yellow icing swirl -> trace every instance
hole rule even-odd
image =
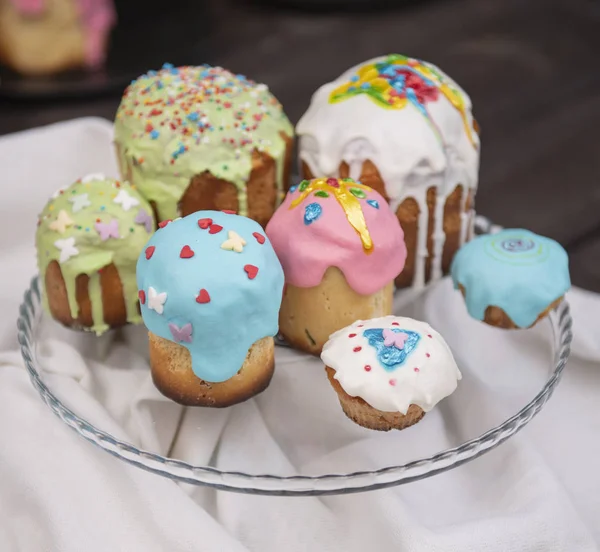
[[[300,195],[290,204],[290,210],[301,204],[311,193],[320,191],[332,194],[342,208],[350,224],[360,237],[364,251],[368,254],[373,251],[373,242],[368,230],[361,204],[358,197],[366,197],[365,191],[371,191],[369,187],[361,184],[349,178],[318,178],[310,181],[306,180],[300,183],[299,187]]]

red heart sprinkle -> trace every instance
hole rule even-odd
[[[209,233],[211,234],[215,234],[220,232],[223,228],[222,226],[215,224],[211,224],[209,228]]]
[[[198,226],[202,229],[204,230],[208,228],[212,225],[213,222],[211,218],[204,218],[198,220]]]
[[[155,246],[150,246],[146,248],[145,253],[146,259],[149,260],[153,255],[155,251]]]
[[[144,290],[139,290],[138,295],[140,302],[142,305],[145,304],[146,300],[146,295]]]
[[[204,304],[209,303],[211,299],[209,294],[207,290],[205,289],[201,289],[197,297],[196,298],[196,302],[200,304]]]
[[[339,184],[337,179],[335,178],[328,178],[326,181],[327,184],[334,187],[339,187]]]
[[[254,238],[255,236],[256,241],[260,244],[264,244],[265,242],[265,237],[261,234],[257,232],[255,232],[252,234]]]
[[[193,257],[195,253],[194,252],[188,245],[185,245],[181,250],[180,254],[180,258],[185,258],[185,259]]]
[[[226,214],[237,214],[236,211],[232,210],[227,210],[223,209],[222,212]]]
[[[364,368],[364,370],[368,372],[372,370],[370,369],[372,369],[370,365],[365,365]]]
[[[353,338],[356,337],[357,334],[356,333],[352,333],[348,335],[349,338]]]
[[[249,279],[253,280],[256,276],[259,270],[256,266],[247,264],[249,265],[244,265],[244,271],[246,272]]]
[[[173,221],[170,219],[167,220],[159,222],[158,226],[162,229],[163,228],[169,224],[169,223]]]
[[[353,350],[354,352],[358,352],[362,350],[362,347],[358,346],[359,347],[355,347]]]

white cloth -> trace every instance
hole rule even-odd
[[[554,396],[540,414],[516,436],[491,452],[448,473],[388,490],[321,498],[256,497],[179,484],[128,465],[86,442],[50,412],[30,383],[16,347],[15,320],[23,292],[35,270],[33,238],[37,214],[52,191],[91,171],[116,175],[109,123],[96,119],[84,119],[1,138],[0,270],[0,436],[0,551],[64,552],[303,551],[454,551],[459,552],[596,551],[600,542],[600,438],[600,343],[600,297],[577,289],[569,293],[576,333],[572,356]],[[39,349],[49,385],[73,410],[101,428],[135,444],[201,464],[210,461],[222,468],[278,473],[314,473],[383,466],[415,458],[475,436],[518,410],[538,392],[549,371],[548,325],[524,332],[498,331],[468,318],[461,297],[446,279],[401,313],[426,320],[446,337],[464,374],[458,390],[412,428],[401,432],[368,432],[345,419],[319,362],[286,350],[278,350],[276,375],[269,389],[256,399],[226,410],[194,409],[186,411],[175,438],[182,409],[159,395],[150,382],[142,327],[98,339],[45,323]]]

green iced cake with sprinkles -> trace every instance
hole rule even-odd
[[[193,177],[207,171],[215,177],[232,183],[237,191],[239,214],[248,215],[247,183],[252,169],[252,156],[255,151],[269,155],[275,161],[278,198],[282,198],[284,189],[284,168],[287,143],[286,137],[293,137],[293,128],[283,111],[281,105],[264,84],[257,84],[242,75],[236,75],[222,68],[205,65],[177,67],[166,63],[159,71],[150,71],[131,83],[124,93],[115,121],[115,140],[122,172],[155,207],[160,220],[173,219],[180,215],[179,204]]]
[[[39,216],[36,238],[37,257],[45,309],[52,315],[46,285],[46,274],[51,264],[58,264],[64,282],[71,318],[76,321],[81,315],[81,305],[78,297],[76,280],[81,274],[89,277],[87,289],[91,307],[92,324],[88,329],[100,334],[108,329],[104,314],[104,302],[108,296],[107,291],[102,289],[101,275],[103,269],[112,265],[117,270],[121,285],[127,319],[122,322],[137,323],[142,322],[139,310],[135,270],[137,258],[155,229],[155,220],[150,205],[131,185],[97,174],[91,174],[79,180],[69,187],[56,192]],[[58,285],[55,279],[52,283],[53,290]]]

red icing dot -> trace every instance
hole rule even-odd
[[[370,369],[372,369],[370,365],[365,365],[364,368],[364,370],[368,372],[372,370]]]
[[[353,350],[353,352],[358,352],[362,350],[362,347],[358,346],[359,347],[355,347]]]
[[[170,219],[167,220],[159,222],[158,226],[162,229],[163,228],[171,222],[173,221]]]
[[[335,178],[328,178],[326,181],[327,184],[333,187],[339,187],[339,183],[337,179]]]
[[[427,336],[428,338],[432,338],[432,335],[428,334]]]
[[[429,358],[430,356],[430,354],[428,353],[426,353],[426,357]]]
[[[244,271],[246,272],[249,279],[252,280],[255,278],[259,271],[258,267],[249,264],[244,266]]]
[[[357,334],[356,333],[352,333],[347,336],[350,338],[356,337]]]
[[[181,250],[180,254],[180,258],[184,258],[185,259],[190,258],[194,256],[194,251],[187,245],[185,245]]]
[[[202,229],[207,229],[211,226],[213,222],[212,219],[208,218],[198,219],[198,226]]]
[[[420,369],[418,367],[414,367],[414,372],[420,372]]]
[[[390,378],[389,383],[391,386],[395,386],[397,382],[397,380],[395,379],[391,379]]]
[[[204,304],[209,303],[211,299],[209,294],[207,290],[205,289],[201,289],[197,297],[196,298],[196,302],[200,304]]]
[[[146,295],[144,290],[139,290],[138,294],[139,300],[142,305],[145,304],[146,299]]]
[[[356,327],[365,327],[363,326],[365,325],[361,324]]]
[[[226,214],[237,214],[236,211],[232,210],[227,210],[223,209],[222,212]]]
[[[150,260],[149,259],[153,256],[155,250],[155,246],[150,246],[146,248],[145,253],[146,259]]]
[[[397,322],[394,322],[390,325],[394,326],[398,326],[401,325]]]
[[[220,232],[223,228],[222,226],[215,224],[211,224],[209,228],[209,233],[211,234],[215,234]]]
[[[259,244],[264,244],[265,242],[265,237],[261,234],[257,232],[255,232],[252,234],[253,236]]]

